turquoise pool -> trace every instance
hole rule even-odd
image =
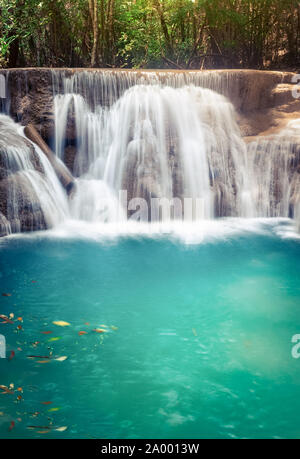
[[[11,318],[11,323],[0,324],[0,334],[6,335],[8,359],[0,359],[0,384],[11,388],[7,394],[3,388],[0,395],[0,438],[195,438],[300,438],[300,361],[292,358],[292,336],[300,333],[300,240],[293,238],[281,238],[271,225],[262,225],[262,231],[242,231],[224,237],[220,235],[197,244],[188,244],[167,236],[156,238],[130,236],[100,241],[81,237],[60,237],[49,233],[3,239],[0,243],[0,313]]]

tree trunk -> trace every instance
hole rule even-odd
[[[92,23],[93,35],[93,44],[91,56],[91,67],[95,67],[97,66],[97,62],[98,40],[98,0],[89,0],[89,10],[91,18]]]

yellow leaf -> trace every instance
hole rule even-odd
[[[63,321],[53,321],[53,325],[54,323],[55,325],[63,327],[70,326],[71,324],[67,322]]]

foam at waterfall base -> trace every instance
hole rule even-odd
[[[196,222],[185,222],[179,221],[175,222],[147,223],[128,221],[109,223],[95,223],[76,220],[68,220],[52,229],[33,233],[21,234],[15,234],[1,240],[1,244],[12,238],[43,239],[45,238],[67,240],[89,240],[107,244],[113,244],[117,243],[122,239],[165,239],[172,240],[181,244],[194,245],[218,242],[222,240],[230,242],[232,240],[241,237],[247,237],[251,235],[274,237],[284,239],[289,239],[300,240],[300,236],[294,221],[286,218],[257,218],[253,219],[235,218],[222,218],[224,219],[204,220]]]

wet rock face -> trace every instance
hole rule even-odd
[[[9,113],[15,120],[25,126],[25,125],[33,123],[44,139],[48,140],[53,136],[54,128],[53,98],[52,85],[52,77],[50,71],[29,70],[25,72],[20,70],[17,70],[6,73],[7,81],[7,85],[9,96]]]
[[[10,174],[6,179],[0,181],[0,214],[2,217],[0,220],[0,232],[1,236],[11,233],[32,231],[46,229],[47,227],[38,197],[30,186],[30,184],[25,177],[18,173],[14,174]]]

